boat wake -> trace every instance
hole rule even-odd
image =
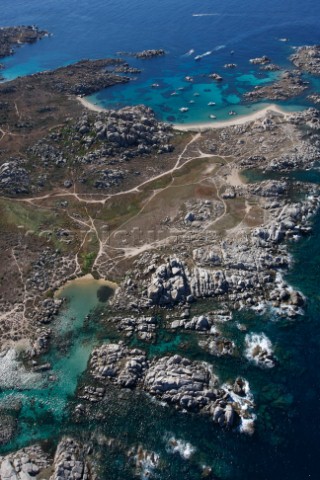
[[[220,45],[216,47],[212,50],[215,51],[219,51],[227,47],[225,46],[227,45]]]
[[[212,54],[212,51],[206,51],[208,52],[204,52],[203,54],[198,55],[194,58],[195,60],[199,60],[203,58]]]
[[[199,17],[214,16],[219,16],[222,14],[218,13],[199,13],[197,14],[195,13],[191,15],[194,17]]]
[[[190,49],[189,51],[182,55],[182,57],[188,57],[192,55],[195,51],[194,49]]]

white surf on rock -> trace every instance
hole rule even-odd
[[[263,333],[258,334],[256,333],[250,333],[245,336],[245,344],[246,348],[245,353],[246,358],[258,366],[267,368],[271,368],[275,366],[275,360],[272,343],[268,337]]]

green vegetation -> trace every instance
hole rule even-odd
[[[89,253],[85,253],[81,254],[82,266],[82,272],[85,274],[90,273],[92,269],[93,265],[94,262],[97,255],[95,252],[91,252]]]
[[[32,230],[36,232],[39,232],[41,228],[50,227],[56,223],[55,215],[48,211],[44,209],[40,208],[36,208],[24,205],[20,202],[16,202],[8,200],[2,200],[1,203],[3,207],[3,212],[5,216],[8,223],[23,227],[27,230]]]

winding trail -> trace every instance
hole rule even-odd
[[[141,188],[146,185],[166,176],[172,174],[177,170],[178,170],[191,161],[199,158],[212,157],[216,156],[222,158],[220,155],[204,154],[202,151],[200,157],[189,157],[187,161],[180,165],[182,159],[189,146],[201,136],[199,132],[193,136],[193,137],[188,143],[178,157],[177,161],[173,168],[151,178],[144,181],[140,184],[128,190],[106,195],[104,198],[98,200],[81,198],[86,195],[91,196],[93,194],[83,194],[81,197],[75,190],[71,192],[51,193],[44,195],[36,197],[32,197],[21,199],[15,200],[18,202],[23,202],[27,203],[34,204],[34,202],[40,201],[51,198],[60,197],[74,197],[80,202],[88,204],[100,204],[105,205],[106,202],[112,198],[125,195],[132,193],[137,193],[141,192]]]
[[[174,165],[172,168],[155,176],[145,180],[135,187],[122,191],[101,196],[101,194],[79,194],[76,191],[76,184],[74,181],[73,191],[60,191],[39,196],[20,199],[15,199],[16,202],[27,203],[36,207],[40,206],[39,203],[45,200],[54,198],[67,197],[76,199],[80,203],[87,205],[100,205],[104,206],[110,199],[135,193],[141,193],[144,187],[153,183],[160,179],[171,176],[171,180],[165,187],[157,189],[155,188],[137,213],[125,221],[109,234],[105,240],[101,238],[97,227],[95,221],[86,209],[87,221],[73,216],[68,213],[69,218],[83,227],[84,234],[79,247],[75,255],[75,275],[82,271],[79,256],[87,240],[89,234],[93,233],[97,240],[99,246],[97,255],[92,266],[99,270],[99,266],[103,266],[108,262],[112,263],[111,271],[123,259],[135,256],[140,253],[158,246],[165,244],[172,235],[163,239],[159,239],[153,242],[147,241],[142,246],[115,247],[111,246],[111,238],[128,224],[139,217],[145,210],[153,199],[167,189],[174,187],[173,183],[175,179],[174,173],[180,170],[191,162],[205,158],[214,158],[226,160],[233,157],[229,155],[228,156],[206,153],[199,149],[188,155],[188,151],[193,144],[201,138],[201,131],[192,135],[192,136],[178,156]],[[221,201],[224,206],[224,213],[216,219],[204,229],[207,230],[227,213],[227,207],[226,203],[219,193],[219,189],[215,179],[211,177],[209,178],[214,184],[217,194],[217,198]],[[111,258],[108,252],[118,250],[123,253],[113,258]],[[191,182],[185,185],[194,185],[204,181],[203,177],[200,182]],[[92,198],[93,195],[99,196],[100,198]],[[177,185],[177,187],[183,187],[184,185]],[[216,176],[220,169],[216,170]],[[102,257],[106,257],[102,262]],[[209,179],[206,175],[205,179]]]

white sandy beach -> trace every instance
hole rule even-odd
[[[173,124],[173,128],[176,130],[183,131],[202,132],[211,129],[217,129],[230,126],[239,125],[254,121],[261,118],[265,116],[268,111],[272,111],[280,114],[284,116],[289,116],[290,114],[279,107],[275,104],[271,104],[251,114],[233,117],[228,120],[222,121],[217,121],[205,122],[182,124]],[[103,112],[107,109],[94,104],[82,97],[77,97],[80,103],[85,107],[90,110],[97,112]]]
[[[78,96],[77,98],[82,105],[86,108],[92,111],[98,112],[102,112],[106,111],[106,109],[97,105],[94,104],[87,100],[83,97]]]
[[[240,125],[257,120],[265,116],[268,111],[272,111],[288,117],[289,113],[283,110],[278,106],[274,104],[270,104],[262,109],[253,113],[252,114],[234,117],[234,115],[230,120],[220,121],[214,121],[202,123],[178,124],[173,125],[174,129],[182,131],[194,131],[199,132],[204,131],[210,129],[216,129],[236,125]]]

